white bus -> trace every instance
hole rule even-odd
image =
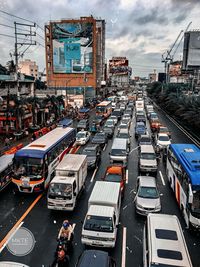
[[[50,181],[53,177],[55,168],[62,159],[64,154],[68,153],[72,146],[75,141],[76,135],[76,130],[70,127],[66,128],[58,127],[56,128],[40,138],[34,141],[18,151],[16,153],[14,157],[14,173],[12,178],[12,182],[16,185],[16,189],[21,192],[29,193],[42,191],[47,187]]]
[[[161,214],[156,214],[150,213],[147,218],[147,221],[144,227],[143,238],[143,266],[146,267],[192,267],[191,261],[181,226],[177,216],[173,215]]]
[[[196,145],[192,144],[170,144],[168,150],[167,155],[166,170],[167,176],[171,187],[174,192],[178,205],[182,213],[186,223],[187,227],[191,228],[196,228],[200,229],[200,149]]]

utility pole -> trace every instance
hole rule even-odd
[[[18,73],[18,60],[19,56],[22,56],[28,48],[32,45],[36,45],[36,41],[33,41],[32,37],[36,36],[36,32],[32,29],[36,27],[36,25],[35,23],[31,24],[26,24],[22,23],[14,22],[15,34],[15,54],[14,52],[15,60],[15,71],[17,87],[17,96],[19,100],[20,98],[19,84]],[[22,53],[18,53],[18,44],[21,47],[25,45],[28,46]],[[22,37],[27,38],[28,36],[28,42],[25,42],[25,38],[24,40],[23,42],[18,42],[18,36],[24,36]],[[21,26],[24,28],[22,29],[18,29],[17,26]],[[23,38],[19,38],[20,40]]]

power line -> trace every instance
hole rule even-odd
[[[43,47],[44,49],[45,47],[45,46],[39,42],[37,40],[36,43]]]
[[[5,24],[0,23],[0,26],[2,26],[10,28],[15,29],[15,28],[16,27]],[[30,31],[22,28],[17,28],[17,30],[28,32]]]
[[[36,32],[36,36],[38,36],[44,40],[45,40],[45,38]]]
[[[41,29],[43,31],[45,30],[38,24],[30,20],[17,16],[5,11],[1,10],[0,11],[2,13],[8,15],[12,17],[13,17],[26,21],[37,25],[37,27]]]
[[[9,37],[10,38],[14,38],[15,40],[15,37],[11,35],[5,34],[0,33],[1,36]],[[24,40],[24,38],[20,38],[20,37],[17,39]]]

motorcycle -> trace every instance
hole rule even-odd
[[[51,266],[52,267],[65,267],[69,266],[69,255],[65,245],[60,242],[59,242],[57,247],[56,250],[54,257],[54,260]]]

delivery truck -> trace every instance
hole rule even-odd
[[[110,248],[115,247],[116,240],[120,214],[121,200],[121,196],[120,183],[109,182],[101,181],[97,181],[95,184],[92,192],[88,202],[88,210],[83,224],[81,240],[83,244],[92,246],[101,247],[108,247]]]
[[[135,106],[136,112],[140,111],[144,111],[144,100],[138,100],[136,101],[135,102]]]
[[[82,191],[84,187],[87,174],[87,155],[71,154],[67,154],[59,164],[56,168],[55,172],[55,176],[52,180],[50,184],[47,197],[47,201],[48,209],[57,210],[66,210],[70,211],[74,210],[78,197]]]

